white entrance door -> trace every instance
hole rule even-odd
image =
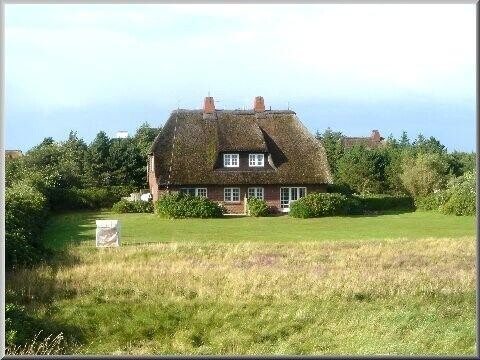
[[[279,209],[283,212],[289,212],[290,208],[290,204],[294,201],[306,195],[306,187],[281,187],[280,190],[280,201],[281,209]]]

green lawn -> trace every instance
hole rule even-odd
[[[80,213],[68,213],[55,216],[51,219],[46,232],[46,243],[53,248],[58,248],[68,244],[75,244],[79,242],[94,246],[95,236],[95,219],[119,219],[121,224],[121,239],[123,244],[134,244],[166,242],[218,242],[222,243],[253,242],[287,242],[310,241],[396,239],[401,238],[416,239],[432,237],[452,237],[475,236],[475,217],[450,216],[432,212],[410,212],[395,214],[364,216],[331,217],[312,219],[296,219],[286,216],[260,218],[238,217],[227,217],[219,219],[180,219],[176,220],[162,219],[152,214],[117,214],[105,212],[82,212]]]
[[[424,212],[313,219],[293,219],[287,216],[261,218],[231,217],[220,219],[165,220],[150,214],[114,214],[106,212],[81,212],[55,215],[49,222],[45,236],[49,247],[64,250],[49,264],[34,269],[18,271],[8,278],[6,287],[19,297],[15,301],[24,305],[49,328],[49,333],[63,332],[67,340],[62,351],[71,354],[318,354],[473,355],[475,350],[475,219]],[[94,247],[95,219],[120,219],[122,228],[122,247],[99,250]]]

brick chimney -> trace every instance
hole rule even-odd
[[[381,139],[382,139],[378,130],[372,130],[371,137],[371,139],[377,142],[381,141]]]
[[[215,108],[214,101],[213,97],[207,96],[209,97],[205,97],[204,101],[203,112],[206,114],[214,114],[215,112]]]
[[[265,111],[265,107],[264,100],[262,96],[256,96],[254,102],[254,111],[257,112],[263,112]]]

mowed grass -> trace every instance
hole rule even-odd
[[[46,245],[56,248],[80,244],[94,246],[95,240],[95,219],[120,219],[122,244],[194,242],[234,243],[255,242],[267,243],[309,241],[348,240],[401,239],[399,238],[417,239],[432,237],[452,237],[475,236],[475,218],[471,216],[450,216],[432,212],[412,212],[365,216],[331,217],[312,219],[297,219],[285,216],[259,218],[241,217],[226,217],[219,219],[162,219],[153,214],[117,214],[106,212],[82,212],[78,213],[67,213],[55,216],[51,219],[45,235]]]
[[[52,322],[62,324],[75,335],[78,343],[64,350],[69,353],[92,354],[401,354],[473,355],[475,351],[475,254],[474,219],[419,212],[366,217],[343,217],[303,220],[279,217],[257,219],[235,218],[212,220],[163,220],[151,215],[92,213],[63,214],[53,218],[47,231],[49,246],[68,249],[64,256],[48,266],[19,272],[7,280],[7,288],[14,289],[26,306]],[[98,218],[119,218],[122,224],[122,240],[126,246],[98,250],[94,246],[94,220]]]

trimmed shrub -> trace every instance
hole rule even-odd
[[[290,210],[290,215],[294,217],[303,218],[342,215],[354,215],[375,212],[379,212],[391,210],[412,210],[415,208],[412,198],[404,196],[378,195],[361,195],[347,196],[337,193],[312,193],[292,203]]]
[[[311,193],[306,196],[301,198],[298,200],[293,202],[290,207],[290,216],[300,218],[305,218],[329,216],[340,215],[345,214],[350,212],[353,204],[351,200],[344,195],[336,193]]]
[[[123,199],[116,203],[112,207],[112,211],[116,213],[153,213],[153,203],[150,201],[130,201]]]
[[[224,208],[207,198],[178,193],[168,194],[161,197],[155,204],[155,212],[162,217],[171,218],[209,218],[222,217],[224,210]]]
[[[265,200],[252,197],[253,198],[248,198],[247,202],[248,208],[248,215],[254,217],[261,217],[266,216],[270,213],[269,208]]]
[[[48,212],[46,199],[39,191],[25,183],[17,183],[6,189],[5,198],[5,229],[6,251],[6,268],[9,270],[19,266],[28,266],[40,261],[47,252],[38,238],[42,230],[46,220]]]
[[[378,212],[392,210],[415,210],[415,205],[412,197],[406,196],[398,196],[378,194],[379,195],[359,195],[355,196],[361,203],[363,212]]]

